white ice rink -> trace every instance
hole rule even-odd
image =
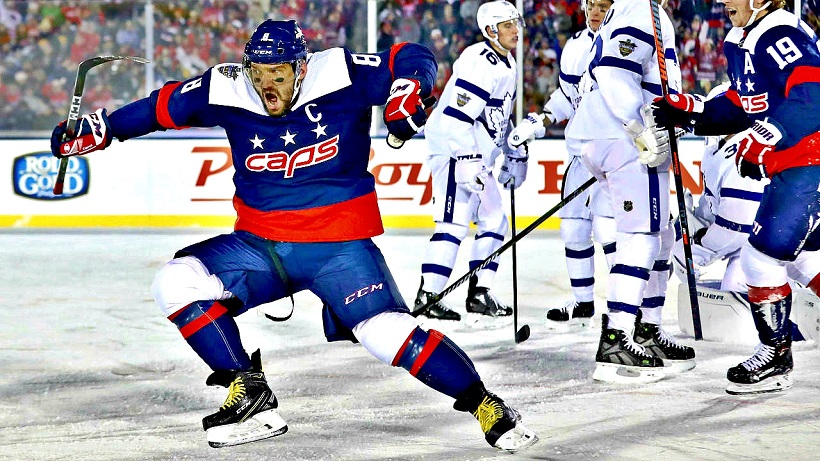
[[[0,236],[0,460],[315,460],[720,460],[820,460],[820,351],[812,342],[795,345],[794,388],[784,393],[747,397],[730,396],[724,392],[726,369],[751,355],[752,347],[682,339],[697,349],[698,364],[694,371],[653,384],[637,386],[606,385],[592,381],[598,328],[576,335],[548,334],[541,325],[545,306],[561,303],[570,293],[558,232],[536,231],[518,245],[520,321],[531,326],[532,338],[515,346],[512,326],[492,331],[460,329],[445,332],[470,354],[488,387],[513,405],[542,440],[532,449],[512,456],[489,448],[472,416],[451,410],[452,400],[425,387],[402,370],[385,366],[351,343],[326,343],[322,335],[319,300],[308,292],[296,296],[296,312],[289,322],[276,324],[250,312],[238,318],[247,350],[261,348],[267,379],[280,401],[280,412],[289,425],[288,434],[265,441],[223,449],[208,447],[200,419],[220,407],[227,391],[204,386],[209,372],[152,302],[149,288],[155,271],[180,248],[224,230],[185,232],[64,232],[4,231]],[[392,232],[377,239],[406,299],[411,302],[418,286],[421,257],[428,232]],[[504,301],[512,302],[510,251],[503,255],[495,290]],[[679,285],[672,282],[663,325],[674,335],[680,335],[673,301]],[[603,306],[605,274],[598,270],[598,313]],[[463,286],[447,299],[463,311]],[[460,259],[455,275],[466,273],[466,263]]]

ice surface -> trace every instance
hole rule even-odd
[[[607,385],[591,381],[598,331],[594,329],[578,334],[550,334],[540,325],[547,306],[559,306],[569,295],[562,245],[555,231],[536,231],[518,245],[520,324],[530,324],[533,337],[519,345],[514,344],[512,326],[487,332],[453,327],[444,331],[469,353],[488,387],[521,411],[526,423],[540,435],[541,442],[528,451],[511,456],[488,447],[473,417],[451,410],[452,400],[425,387],[401,369],[386,367],[356,345],[323,341],[319,299],[308,293],[297,294],[294,318],[285,323],[274,323],[250,312],[238,318],[247,350],[260,348],[268,379],[280,401],[281,414],[289,424],[289,433],[274,439],[231,448],[211,449],[206,442],[200,419],[221,405],[226,390],[203,385],[209,372],[151,301],[150,286],[154,273],[178,249],[224,230],[213,229],[178,232],[62,232],[4,231],[0,239],[0,460],[505,460],[817,460],[820,447],[820,350],[812,344],[797,344],[795,354],[794,389],[783,393],[748,398],[725,394],[725,370],[752,354],[751,347],[682,339],[697,348],[698,364],[693,371],[658,383],[639,386]],[[428,232],[391,232],[377,239],[406,299],[411,302],[418,286],[421,259]],[[495,289],[502,301],[512,302],[510,251],[503,255]],[[665,329],[679,336],[674,301],[678,285],[673,280],[665,309]],[[597,271],[598,313],[603,307],[605,273]],[[446,300],[463,312],[464,286]],[[466,261],[460,259],[454,275],[466,273]]]

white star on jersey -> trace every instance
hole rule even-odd
[[[749,79],[746,80],[745,84],[748,92],[750,92],[754,91],[754,82]]]
[[[317,127],[314,129],[310,131],[313,131],[316,135],[317,140],[321,136],[319,135],[323,135],[327,136],[325,129],[328,125],[321,125],[321,124],[317,122]]]
[[[253,149],[257,148],[262,149],[263,147],[263,143],[266,139],[260,139],[256,133],[254,137],[255,138],[248,140],[253,143]]]
[[[280,137],[280,138],[284,140],[286,146],[289,144],[295,144],[294,137],[295,139],[296,134],[291,134],[288,129],[287,131],[286,129],[286,134]]]

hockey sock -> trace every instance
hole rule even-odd
[[[472,248],[469,263],[470,271],[476,267],[488,256],[497,250],[503,244],[506,227],[504,227],[504,233],[490,232],[484,232],[480,234],[476,234]],[[498,267],[498,260],[493,260],[484,268],[477,272],[478,281],[477,286],[488,288],[492,286]]]
[[[252,366],[250,358],[242,346],[238,328],[234,319],[229,313],[227,308],[219,301],[197,301],[183,308],[168,317],[179,329],[183,337],[193,349],[212,370],[249,370]]]
[[[580,302],[589,302],[594,300],[594,259],[595,251],[592,239],[592,221],[587,219],[568,218],[562,220],[560,226],[560,233],[565,246],[565,261],[575,301]]]
[[[642,322],[660,325],[662,318],[662,308],[665,302],[667,283],[669,275],[670,265],[668,261],[657,260],[650,273],[650,277],[645,289],[643,301],[640,309],[642,313]]]
[[[750,286],[748,294],[754,321],[761,343],[769,346],[786,342],[791,338],[791,325],[788,319],[791,311],[792,293],[789,283],[779,287],[756,287]]]
[[[435,232],[430,239],[426,249],[421,269],[424,282],[423,290],[435,293],[439,293],[446,285],[455,264],[460,246],[469,231],[468,227],[448,223],[438,222],[436,226]]]
[[[417,327],[408,337],[394,358],[392,365],[406,369],[421,382],[435,390],[451,397],[456,398],[474,383],[481,381],[472,362],[463,350],[441,333],[432,329],[428,332]]]

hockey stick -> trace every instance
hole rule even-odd
[[[541,216],[519,233],[492,253],[479,264],[436,295],[431,297],[424,306],[410,314],[416,317],[438,302],[468,280],[479,271],[487,266],[497,257],[535,229],[541,224],[572,200],[579,195],[597,181],[597,178],[592,177],[564,198],[552,208]]]
[[[699,341],[703,339],[693,260],[688,224],[683,184],[682,179],[676,132],[674,126],[667,127],[669,135],[669,142],[672,160],[672,166],[675,183],[683,245],[686,262],[687,283],[688,287],[695,339]],[[669,94],[668,75],[666,64],[665,50],[662,42],[659,0],[650,0],[653,22],[653,28],[655,45],[660,74],[662,92],[664,96]]]
[[[518,301],[517,278],[517,253],[515,243],[512,244],[512,275],[513,297],[513,315],[514,337],[516,343],[520,343],[527,340],[530,335],[530,329],[528,325],[524,324],[519,331],[518,326]],[[515,242],[516,236],[516,223],[514,187],[510,187],[511,213],[511,240]]]
[[[66,126],[66,130],[63,137],[63,142],[73,138],[78,128],[78,122],[82,97],[83,93],[86,76],[89,70],[101,64],[112,61],[125,59],[144,64],[149,62],[146,58],[127,56],[99,56],[82,61],[79,65],[75,80],[73,94],[67,119]],[[62,157],[60,161],[58,174],[53,189],[53,195],[61,195],[63,192],[65,176],[68,164],[68,157]]]

